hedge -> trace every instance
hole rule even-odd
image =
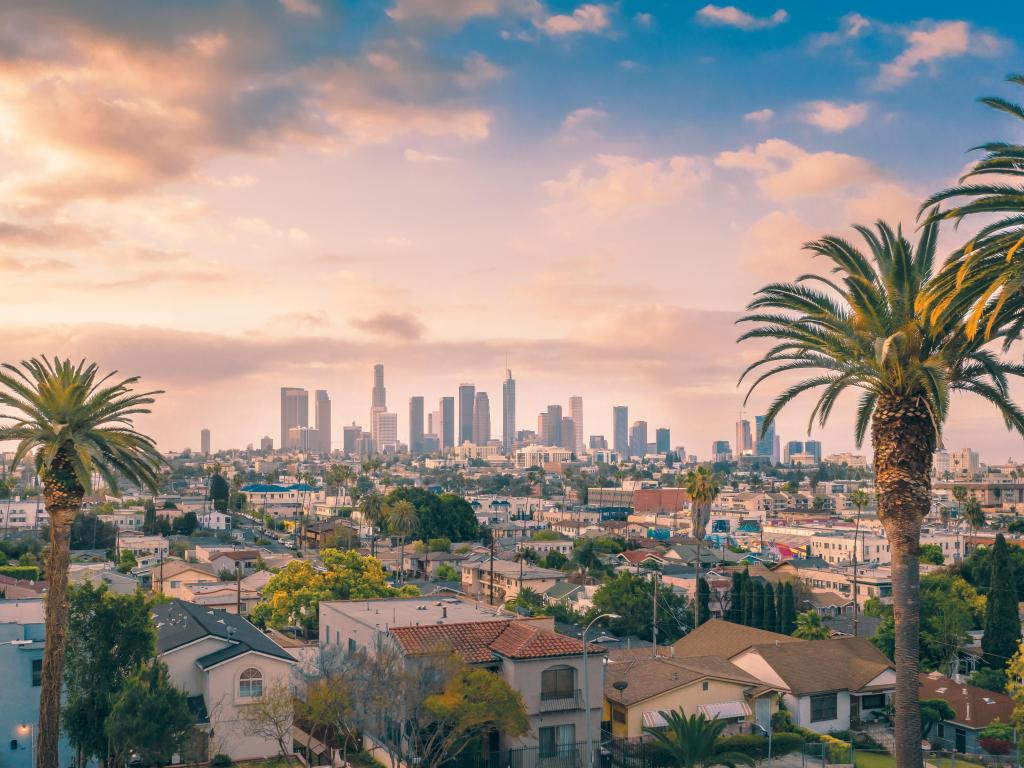
[[[18,579],[38,581],[40,576],[40,569],[36,566],[25,566],[20,565],[16,566],[0,566],[0,575],[3,575]]]
[[[718,752],[738,752],[756,759],[763,759],[768,757],[768,738],[760,735],[745,735],[741,734],[721,738],[716,744]],[[772,735],[772,757],[778,757],[790,753],[800,748],[804,744],[804,739],[796,733],[780,732]]]

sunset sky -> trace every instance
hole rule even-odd
[[[168,391],[144,423],[165,449],[197,448],[201,427],[211,428],[215,450],[278,435],[278,387],[286,385],[330,390],[336,438],[353,418],[368,429],[372,364],[385,363],[389,403],[406,438],[409,395],[424,395],[428,411],[465,380],[490,393],[493,431],[500,434],[500,384],[507,362],[519,384],[518,426],[535,429],[538,410],[583,395],[586,433],[611,435],[611,406],[627,403],[631,419],[672,428],[672,443],[707,459],[712,439],[729,439],[743,400],[735,380],[759,349],[735,346],[735,319],[759,285],[819,267],[799,247],[806,239],[884,217],[914,230],[917,205],[926,194],[957,179],[982,140],[1021,138],[1019,127],[975,103],[981,94],[1023,99],[1002,78],[1022,69],[1022,12],[1001,2],[744,2],[738,7],[672,0],[396,0],[339,3],[326,0],[5,0],[0,17],[0,271],[4,361],[40,353],[88,357]],[[971,445],[989,462],[1024,453],[993,410],[958,397],[945,439],[951,449]],[[838,409],[822,438],[826,453],[853,449],[850,412]],[[778,424],[782,440],[804,437],[810,401],[800,401]],[[766,406],[771,388],[746,409],[751,418]]]

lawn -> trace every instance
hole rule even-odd
[[[893,756],[883,752],[857,751],[855,755],[855,768],[895,768],[896,762]],[[947,757],[937,758],[929,758],[925,756],[925,762],[939,768],[980,768],[978,763],[958,759],[954,762]]]

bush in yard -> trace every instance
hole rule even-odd
[[[218,753],[210,760],[210,765],[214,768],[227,768],[233,764],[232,758],[226,754]]]
[[[995,755],[1005,755],[1009,754],[1011,747],[1010,741],[1003,739],[988,737],[990,738],[981,738],[979,742],[983,749],[990,754]]]
[[[785,755],[800,749],[804,744],[804,740],[799,734],[786,732],[773,733],[772,744],[772,754],[773,758]]]
[[[734,752],[744,754],[756,759],[760,759],[767,756],[768,741],[766,737],[758,735],[738,734],[718,739],[715,745],[718,753]]]

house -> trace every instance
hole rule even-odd
[[[216,583],[220,581],[216,571],[207,563],[191,563],[179,560],[173,560],[162,563],[151,569],[149,574],[152,591],[161,593],[168,597],[180,599],[191,599],[190,585],[204,583],[209,584]]]
[[[605,674],[605,720],[609,721],[613,738],[640,738],[644,733],[643,728],[665,726],[664,712],[682,710],[686,715],[699,714],[727,721],[737,731],[744,723],[756,722],[767,729],[771,716],[778,708],[779,687],[765,686],[754,676],[719,656],[678,657],[652,654],[651,650],[622,649],[609,651]]]
[[[941,699],[947,702],[955,713],[954,717],[934,725],[928,736],[935,749],[954,750],[960,753],[983,754],[979,743],[980,731],[997,719],[1002,723],[1012,723],[1014,701],[1008,696],[963,683],[959,683],[937,672],[920,675],[919,699],[923,700],[930,699]]]
[[[36,728],[39,718],[39,705],[43,655],[45,646],[45,623],[43,598],[0,600],[0,690],[4,691],[0,699],[0,730],[5,742],[2,764],[11,768],[34,768],[34,741],[37,736]],[[59,760],[61,765],[71,765],[74,752],[63,736],[59,742]]]
[[[802,643],[806,642],[793,637],[718,619],[712,619],[705,622],[672,645],[672,652],[677,657],[692,657],[715,656],[728,660],[732,660],[749,649],[759,645],[771,643]]]
[[[123,574],[111,567],[110,563],[88,564],[72,564],[69,569],[69,584],[74,585],[80,585],[87,582],[96,587],[102,584],[106,586],[109,591],[118,594],[131,594],[141,586],[138,580],[129,575]]]
[[[556,584],[566,580],[566,574],[562,571],[538,567],[522,560],[517,563],[498,559],[492,559],[483,555],[473,555],[464,559],[461,564],[461,579],[463,591],[475,599],[489,599],[493,593],[494,601],[503,603],[516,597],[520,591],[527,588],[538,594],[542,594]]]
[[[0,596],[7,599],[21,599],[41,597],[45,594],[45,581],[40,581],[21,579],[5,575],[0,575]]]
[[[280,750],[274,740],[248,734],[244,721],[244,709],[274,686],[287,684],[296,660],[272,640],[243,618],[217,610],[175,599],[153,607],[159,659],[167,665],[171,682],[189,695],[189,705],[197,715],[198,745],[196,759],[201,762],[218,753],[224,753],[236,760],[253,759],[276,756]]]
[[[228,613],[248,616],[260,601],[260,593],[253,589],[245,587],[244,579],[239,582],[194,583],[185,585],[182,589],[184,595],[183,599],[201,606],[220,609]]]
[[[210,557],[209,563],[217,574],[226,571],[235,573],[237,568],[244,574],[248,574],[256,570],[258,561],[261,557],[259,551],[252,549],[240,549],[236,550],[221,550]]]
[[[783,701],[795,724],[823,733],[847,730],[861,722],[879,719],[884,714],[895,686],[895,669],[892,662],[868,640],[862,637],[843,637],[825,640],[755,645],[730,659],[733,663],[768,685],[778,686],[785,690]]]
[[[319,549],[329,546],[336,546],[340,544],[343,547],[359,546],[359,533],[358,526],[349,520],[337,517],[333,517],[302,526],[300,532],[300,541],[303,548]]]

